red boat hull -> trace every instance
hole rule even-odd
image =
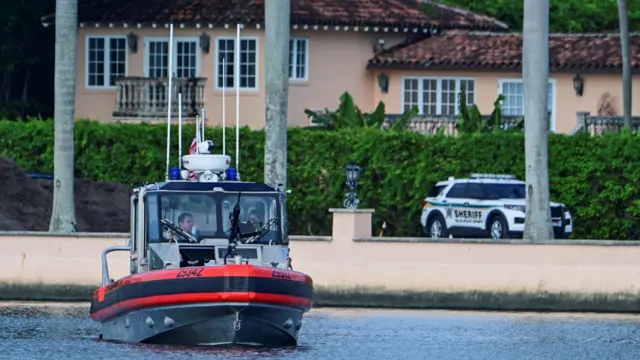
[[[94,292],[91,304],[90,315],[93,320],[103,322],[129,312],[147,308],[204,303],[256,303],[296,308],[305,313],[312,308],[313,282],[310,277],[300,272],[248,265],[226,265],[224,266],[196,267],[155,271],[127,276],[111,284],[100,288]]]

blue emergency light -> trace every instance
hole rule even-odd
[[[229,180],[237,180],[237,169],[233,168],[228,168],[226,171],[226,179]]]
[[[180,180],[181,178],[181,172],[179,168],[171,168],[170,171],[170,180]]]

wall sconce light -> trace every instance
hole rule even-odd
[[[137,51],[137,36],[132,30],[127,36],[127,45],[131,52],[136,53]]]
[[[386,93],[388,92],[389,84],[389,79],[387,74],[383,72],[381,72],[377,77],[378,84],[380,89],[382,93]]]
[[[210,36],[203,32],[200,36],[199,40],[200,44],[200,48],[202,49],[205,54],[207,54],[209,53],[210,45]]]
[[[584,83],[583,78],[579,75],[581,74],[576,74],[574,78],[573,79],[573,86],[577,96],[581,96],[583,95],[583,91]]]

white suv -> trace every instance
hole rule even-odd
[[[490,237],[497,239],[521,237],[524,231],[526,195],[526,182],[517,180],[513,175],[479,174],[472,174],[469,179],[455,179],[451,177],[446,181],[438,182],[424,201],[421,222],[424,232],[432,238],[444,238],[452,236],[461,237]],[[570,213],[563,204],[551,202],[550,208],[555,238],[567,238],[572,232],[572,218]]]

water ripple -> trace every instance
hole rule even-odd
[[[55,304],[0,303],[0,359],[63,359],[67,360],[102,359],[137,359],[151,356],[155,360],[190,359],[286,359],[290,360],[331,359],[391,359],[395,360],[432,359],[506,360],[523,359],[635,360],[640,358],[640,317],[632,315],[502,313],[344,309],[314,309],[306,318],[300,337],[300,345],[294,348],[272,349],[185,347],[136,344],[120,344],[99,340],[100,326],[88,318],[88,304]]]

